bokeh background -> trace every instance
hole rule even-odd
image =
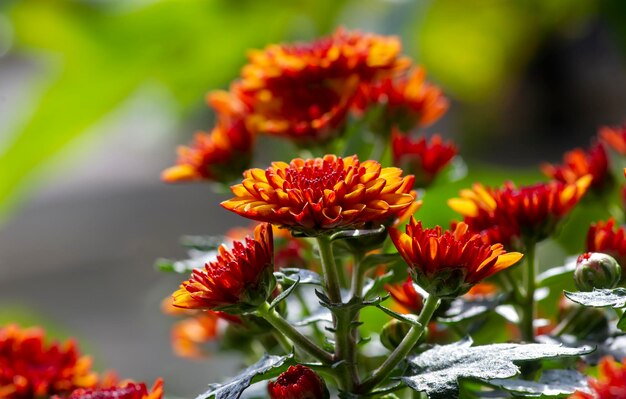
[[[167,186],[159,181],[160,171],[175,162],[175,146],[187,142],[195,130],[209,130],[213,118],[203,99],[208,90],[227,87],[245,61],[246,50],[279,41],[311,40],[340,26],[402,36],[406,53],[426,67],[430,80],[440,85],[451,100],[450,112],[429,130],[456,140],[471,173],[463,180],[432,189],[425,198],[430,222],[447,223],[453,216],[442,201],[477,179],[497,184],[507,178],[525,182],[540,180],[538,162],[559,160],[564,150],[587,145],[599,126],[626,122],[626,3],[622,0],[282,0],[0,0],[0,323],[43,324],[55,338],[77,337],[84,352],[92,353],[99,369],[116,369],[121,376],[150,381],[163,375],[169,393],[186,397],[201,392],[207,382],[220,380],[241,366],[239,357],[217,353],[205,362],[176,359],[168,346],[171,321],[158,310],[162,298],[176,288],[181,278],[157,273],[152,266],[157,256],[183,257],[177,238],[184,234],[221,234],[230,226],[248,224],[217,206],[227,195],[216,193],[207,185]],[[276,145],[260,146],[257,159],[261,165],[274,156]]]

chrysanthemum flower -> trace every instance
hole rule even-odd
[[[369,222],[384,223],[395,218],[409,207],[415,201],[415,193],[411,192],[414,178],[410,176],[402,177],[402,170],[395,168],[382,168],[377,161],[366,161],[361,164],[356,156],[342,158],[332,155],[326,155],[325,157],[305,160],[296,158],[288,164],[283,162],[274,162],[267,170],[252,169],[245,172],[243,183],[230,187],[235,197],[222,203],[223,207],[247,218],[270,223],[314,235],[331,230],[358,228]]]
[[[339,29],[333,35],[308,43],[271,45],[260,51],[254,51],[249,54],[249,64],[243,68],[241,80],[235,83],[234,88],[237,94],[252,111],[247,120],[248,126],[255,132],[262,132],[302,141],[321,141],[339,133],[354,99],[359,85],[408,66],[408,60],[400,56],[401,44],[399,38],[352,32]]]
[[[622,226],[618,226],[612,217],[607,222],[599,221],[590,225],[586,239],[586,252],[598,252],[607,254],[616,259],[622,268],[622,279],[625,279],[626,269],[626,229]]]
[[[602,127],[599,131],[599,136],[602,141],[617,152],[622,155],[626,155],[626,124],[619,127]]]
[[[182,146],[178,148],[178,159],[176,165],[165,170],[162,174],[162,179],[169,183],[187,181],[195,181],[206,180],[228,182],[237,176],[249,166],[254,138],[245,125],[243,104],[239,103],[232,94],[225,92],[214,92],[210,94],[209,101],[217,113],[217,124],[210,133],[199,132],[195,134],[192,146]]]
[[[428,126],[440,118],[448,110],[448,102],[439,88],[426,82],[425,78],[426,74],[422,67],[418,67],[406,73],[401,73],[376,81],[371,84],[361,84],[358,97],[354,104],[358,111],[362,111],[373,105],[379,105],[384,106],[383,116],[383,124],[387,127],[396,126],[405,131],[418,127]]]
[[[570,184],[574,183],[583,176],[588,175],[592,175],[591,187],[597,190],[599,190],[606,186],[610,179],[609,164],[607,155],[604,147],[600,144],[596,143],[586,152],[582,149],[578,148],[568,152],[563,156],[563,165],[543,164],[541,169],[545,175],[553,179]]]
[[[161,399],[163,396],[163,381],[159,377],[156,381],[151,390],[149,391],[144,383],[138,383],[130,381],[123,382],[115,386],[105,388],[93,389],[75,389],[70,395],[65,397],[55,396],[51,399]]]
[[[604,357],[599,364],[599,379],[589,378],[589,383],[590,393],[582,392],[578,391],[571,396],[570,399],[626,399],[626,366],[617,362],[611,357]],[[622,362],[626,362],[626,357]]]
[[[310,368],[299,364],[291,366],[274,381],[268,382],[268,392],[271,399],[329,399],[329,394],[326,385],[322,378]]]
[[[529,240],[537,242],[543,240],[553,232],[557,223],[572,210],[587,190],[592,179],[592,175],[587,175],[570,184],[554,181],[527,186],[517,188],[513,183],[508,182],[501,188],[489,188],[477,183],[470,189],[462,190],[459,198],[449,200],[448,205],[454,210],[464,216],[464,222],[468,224],[471,230],[480,233],[491,242],[500,242],[508,246],[520,244],[518,240]]]
[[[8,325],[0,330],[0,398],[7,399],[31,399],[50,396],[56,394],[65,394],[77,388],[92,388],[98,383],[98,377],[91,369],[91,359],[86,356],[81,356],[73,340],[69,340],[62,344],[58,343],[46,344],[44,332],[41,328],[32,328],[22,329],[15,325]]]
[[[255,238],[246,237],[245,241],[235,241],[232,250],[228,250],[223,244],[219,249],[217,259],[206,264],[204,269],[195,269],[188,281],[183,282],[178,291],[173,294],[173,306],[190,309],[200,309],[223,310],[231,313],[243,310],[252,310],[265,301],[271,293],[275,285],[275,280],[273,276],[273,242],[272,229],[269,224],[261,224],[255,230]]]
[[[416,176],[415,185],[418,187],[427,187],[434,179],[437,175],[454,157],[458,151],[455,145],[450,141],[444,142],[439,135],[434,135],[429,142],[424,136],[416,141],[407,136],[394,131],[392,138],[392,154],[395,165]]]
[[[501,244],[486,245],[479,235],[471,232],[465,223],[458,223],[454,231],[442,231],[441,227],[429,229],[423,228],[421,222],[416,222],[413,217],[403,233],[393,227],[390,231],[390,236],[399,253],[408,264],[417,283],[430,294],[440,298],[453,298],[465,293],[474,285],[494,274],[513,265],[521,258],[522,254],[515,252],[507,253]]]
[[[384,287],[389,293],[399,307],[402,313],[406,313],[419,314],[423,307],[423,302],[424,298],[418,293],[413,285],[413,279],[409,276],[405,282],[400,284],[388,284]]]

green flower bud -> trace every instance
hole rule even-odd
[[[621,277],[621,267],[614,258],[607,254],[592,252],[588,252],[579,256],[577,260],[576,268],[574,272],[574,278],[577,288],[581,291],[591,291],[595,288],[602,289],[602,288],[609,289],[617,286]]]

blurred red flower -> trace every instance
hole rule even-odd
[[[626,368],[621,364],[617,362],[611,357],[604,357],[599,364],[599,379],[589,378],[590,393],[582,392],[578,391],[568,398],[573,399],[626,399]],[[625,363],[626,357],[623,361]]]

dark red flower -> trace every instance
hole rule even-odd
[[[568,398],[571,399],[626,399],[626,367],[616,361],[611,357],[604,357],[599,364],[599,373],[600,375],[598,379],[593,378],[589,378],[589,383],[590,393],[578,391]],[[625,358],[622,362],[626,362]]]
[[[273,290],[275,285],[275,280],[273,276],[273,240],[272,229],[269,224],[260,224],[255,230],[255,238],[246,237],[245,242],[239,241],[234,242],[233,249],[229,251],[223,244],[218,250],[219,254],[216,260],[207,264],[204,269],[195,269],[188,281],[183,282],[178,291],[173,294],[173,305],[180,308],[223,310],[230,312],[255,308],[266,300]]]
[[[456,146],[450,141],[444,142],[439,135],[434,135],[429,142],[424,136],[416,141],[411,139],[409,136],[401,134],[394,130],[392,137],[392,152],[394,164],[408,173],[415,175],[415,185],[418,187],[427,187],[444,167],[447,166],[458,152]]]
[[[590,225],[587,235],[586,242],[586,252],[598,252],[607,254],[616,259],[622,268],[622,279],[626,278],[626,230],[624,226],[618,226],[614,219],[610,218],[607,222],[599,221]]]
[[[163,396],[163,380],[158,378],[154,385],[149,392],[144,383],[136,383],[131,381],[123,382],[121,384],[111,387],[95,389],[75,389],[70,395],[65,397],[55,396],[51,399],[161,399]]]
[[[7,399],[32,399],[46,397],[56,394],[66,394],[77,388],[92,388],[98,383],[98,377],[91,369],[91,359],[86,356],[81,356],[73,340],[69,340],[62,344],[58,343],[46,344],[44,332],[41,328],[32,328],[22,329],[15,325],[8,325],[0,330],[0,398]]]
[[[271,399],[329,399],[329,394],[326,385],[322,378],[311,369],[302,365],[298,364],[290,367],[275,380],[268,383],[268,392]]]
[[[572,184],[585,175],[592,175],[591,186],[595,189],[599,190],[606,186],[611,179],[607,154],[602,144],[596,143],[586,152],[582,149],[578,148],[564,154],[562,165],[542,164],[542,170],[546,176],[564,183]]]
[[[459,198],[452,199],[447,202],[450,207],[464,216],[464,222],[468,224],[471,230],[479,233],[484,236],[487,242],[500,242],[507,246],[518,246],[520,240],[528,240],[541,241],[551,234],[560,220],[568,214],[579,201],[586,191],[592,179],[591,175],[587,175],[570,184],[555,181],[517,188],[513,183],[508,182],[501,188],[489,188],[477,183],[470,189],[462,190]]]
[[[399,253],[410,267],[414,278],[418,285],[431,294],[441,298],[452,298],[464,294],[474,285],[486,278],[516,263],[522,257],[521,253],[513,252],[507,253],[501,244],[486,245],[479,235],[469,232],[468,226],[464,223],[458,223],[454,231],[442,231],[441,227],[429,229],[423,228],[421,223],[412,218],[410,222],[406,227],[406,234],[394,228],[390,229],[390,236]]]

